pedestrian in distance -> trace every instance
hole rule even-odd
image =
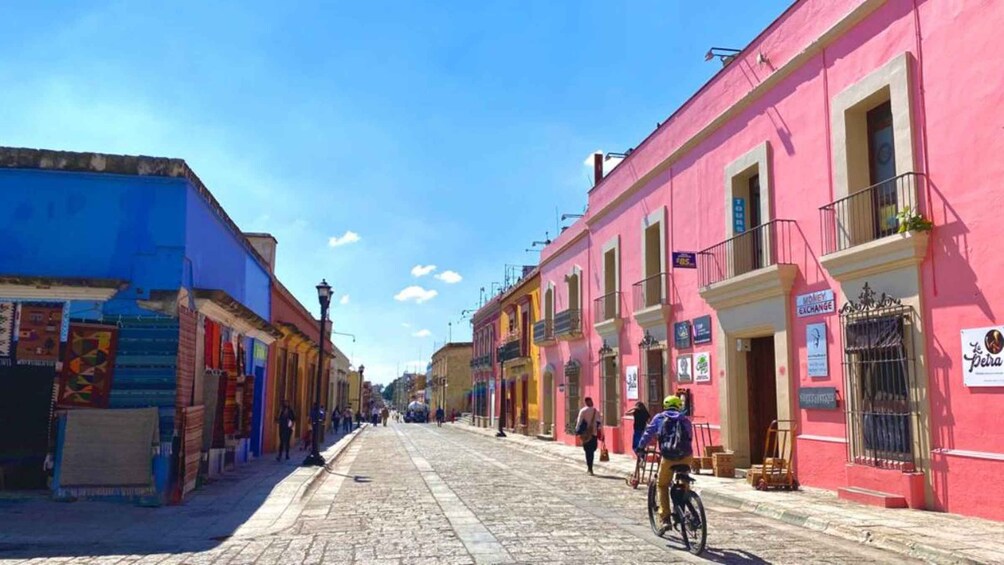
[[[584,451],[588,474],[593,475],[594,454],[597,448],[599,439],[602,432],[600,414],[598,410],[593,406],[593,401],[591,397],[584,398],[584,406],[580,411],[577,418],[575,430],[576,435],[581,439]]]
[[[382,409],[380,414],[382,422],[383,427],[386,427],[390,414],[389,410],[385,405]]]
[[[350,408],[346,408],[342,415],[343,419],[343,433],[350,433],[352,430],[352,412]]]
[[[643,434],[650,418],[650,414],[644,402],[638,401],[635,406],[626,412],[626,415],[634,417],[633,429],[632,450],[638,450],[639,441]]]
[[[436,408],[435,416],[437,424],[437,427],[441,427],[445,419],[445,411],[441,406]]]
[[[276,419],[279,429],[279,436],[280,440],[279,451],[275,460],[280,461],[285,451],[285,459],[289,461],[290,444],[295,425],[296,415],[285,400],[283,406]]]
[[[357,411],[355,416],[356,420],[356,429],[360,428],[363,421],[363,416],[361,412],[362,411]]]
[[[331,421],[331,429],[333,433],[338,433],[340,430],[339,426],[341,419],[341,411],[336,408],[332,410]]]

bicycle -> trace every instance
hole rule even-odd
[[[648,514],[651,528],[657,536],[665,538],[668,531],[679,526],[682,539],[689,552],[697,556],[705,550],[707,538],[707,527],[705,510],[699,494],[690,488],[695,479],[689,475],[690,465],[674,465],[672,469],[674,474],[670,489],[670,496],[673,507],[671,515],[671,527],[665,526],[660,519],[657,481],[651,481],[648,491]],[[676,500],[682,501],[678,506]],[[678,493],[674,498],[674,490]]]

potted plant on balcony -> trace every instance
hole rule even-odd
[[[927,219],[913,208],[905,207],[897,215],[899,226],[898,233],[917,232],[925,232],[933,230],[933,222]]]

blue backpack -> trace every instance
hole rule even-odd
[[[662,422],[658,435],[660,453],[663,458],[674,460],[681,459],[689,454],[689,450],[691,439],[688,435],[683,422],[684,415],[678,413],[675,415],[668,415]]]

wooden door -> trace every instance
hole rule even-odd
[[[747,354],[747,378],[749,394],[749,419],[751,464],[759,464],[763,462],[765,445],[768,427],[777,417],[776,377],[775,372],[774,337],[765,337],[751,339],[751,349]]]
[[[890,102],[884,102],[866,113],[868,132],[869,169],[870,181],[875,187],[872,193],[873,221],[876,237],[883,237],[897,232],[898,226],[897,214],[899,205],[898,200],[897,187],[894,177],[896,176],[893,120]]]

